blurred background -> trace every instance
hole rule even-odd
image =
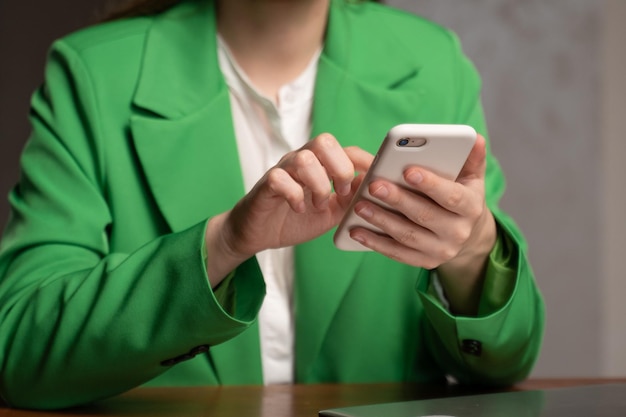
[[[569,377],[626,376],[626,269],[623,265],[626,248],[626,136],[623,123],[626,115],[626,0],[387,0],[388,4],[425,16],[454,30],[459,36],[469,57],[474,61],[483,78],[483,98],[493,151],[501,163],[508,180],[508,189],[502,205],[516,219],[529,241],[530,257],[547,305],[547,326],[544,347],[533,377]],[[31,93],[41,83],[47,48],[54,39],[95,21],[106,0],[0,0],[0,211],[0,226],[4,225],[8,216],[6,195],[19,177],[18,156],[30,131],[27,118]]]

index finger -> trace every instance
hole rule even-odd
[[[371,165],[374,159],[374,155],[356,146],[345,147],[344,149],[346,153],[352,162],[357,173],[363,173],[367,171]]]
[[[470,195],[466,186],[458,182],[440,176],[426,169],[419,167],[410,167],[405,172],[404,176],[405,180],[412,190],[420,193],[430,199],[443,208],[451,212],[459,214],[464,214],[463,208],[467,202]]]
[[[350,193],[352,180],[353,180],[355,167],[351,159],[346,152],[333,135],[325,133],[318,136],[305,146],[314,153],[326,171],[329,178],[333,183],[336,192],[341,195],[346,195]]]

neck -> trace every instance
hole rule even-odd
[[[218,0],[217,19],[218,29],[238,64],[246,73],[256,87],[269,96],[275,98],[279,88],[295,78],[304,70],[312,57],[319,49],[323,43],[330,0]]]

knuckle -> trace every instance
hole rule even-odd
[[[286,173],[283,169],[279,168],[271,168],[267,173],[267,181],[270,185],[272,187],[276,185],[278,183],[282,182],[285,174]]]
[[[469,238],[471,233],[471,229],[464,227],[458,227],[460,228],[455,228],[451,236],[453,242],[457,244],[461,244],[466,242]]]
[[[456,208],[462,203],[463,199],[463,195],[462,190],[458,189],[453,191],[447,196],[446,201],[446,205],[452,209]]]
[[[425,225],[431,223],[433,219],[434,215],[432,208],[424,208],[416,213],[416,220],[417,224],[421,225]]]
[[[417,234],[416,233],[413,229],[408,228],[401,231],[396,238],[396,240],[400,243],[405,246],[412,246],[415,242],[417,238]]]
[[[311,151],[307,149],[303,149],[295,154],[294,158],[296,165],[301,166],[308,166],[314,163],[317,159],[314,153]]]
[[[328,149],[332,148],[336,146],[337,142],[333,135],[329,133],[322,133],[315,138],[313,142],[313,146],[315,147],[319,147],[321,149]]]
[[[458,250],[455,247],[451,246],[445,246],[439,250],[438,257],[436,258],[440,259],[440,264],[444,263],[452,259],[458,254]]]

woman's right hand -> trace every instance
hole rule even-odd
[[[255,254],[266,249],[285,247],[305,242],[321,235],[337,225],[345,212],[363,175],[355,176],[354,172],[363,173],[368,169],[374,156],[358,147],[343,148],[332,135],[325,133],[316,137],[300,148],[287,154],[259,180],[250,192],[239,201],[233,209],[210,220],[206,232],[207,254],[207,268],[209,279],[213,288],[231,271],[238,265]]]

